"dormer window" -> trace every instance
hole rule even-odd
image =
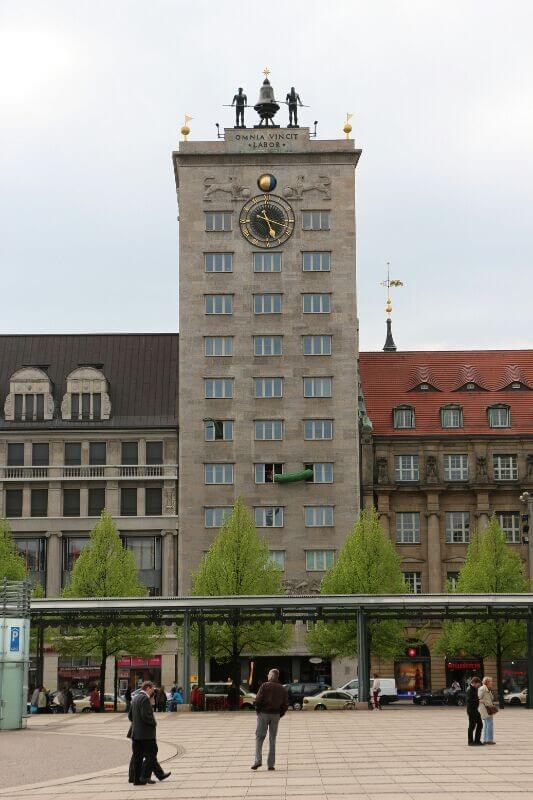
[[[54,407],[51,381],[42,367],[26,366],[14,373],[10,379],[10,390],[4,405],[4,413],[6,421],[30,422],[52,420]]]
[[[410,406],[397,406],[393,411],[393,421],[395,429],[415,429],[415,416],[414,409]]]
[[[510,408],[508,405],[495,405],[487,408],[488,422],[490,428],[507,428],[511,427]]]
[[[511,385],[511,389],[515,390],[519,390],[522,388],[522,384],[519,382],[513,382]]]
[[[469,391],[472,391],[476,389],[476,387],[475,383],[470,382],[466,384],[465,389]]]
[[[107,379],[99,367],[88,365],[82,365],[69,374],[67,378],[67,391],[63,399],[61,409],[63,419],[77,421],[97,421],[109,419],[111,410]]]
[[[429,385],[426,383],[422,383],[421,385],[420,383],[419,389],[422,391],[428,391],[429,389]]]
[[[440,409],[441,423],[442,428],[463,428],[463,415],[462,408],[457,405],[448,405],[450,406],[445,406]]]

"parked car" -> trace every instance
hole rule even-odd
[[[295,710],[300,710],[302,707],[304,698],[316,695],[322,691],[332,688],[324,684],[317,682],[300,682],[298,683],[285,684],[285,688],[288,690],[289,700],[289,706]]]
[[[303,698],[303,710],[320,710],[355,709],[355,701],[350,693],[337,689],[319,692],[321,693],[311,696],[307,696]]]
[[[393,678],[380,678],[380,703],[383,705],[397,701],[398,697],[395,679]],[[356,678],[348,682],[344,686],[340,687],[341,691],[347,691],[356,701],[358,698],[358,679]],[[373,681],[370,681],[370,687],[369,698],[372,694],[371,690]]]
[[[91,711],[90,696],[87,696],[74,701],[76,712],[81,712],[83,713]],[[104,707],[105,711],[114,711],[114,694],[109,693],[105,693],[104,698]],[[126,703],[124,698],[119,696],[117,699],[117,712],[126,712]]]
[[[527,688],[522,689],[524,690],[519,691],[515,691],[504,694],[504,703],[511,705],[526,705],[527,701]]]
[[[446,688],[435,691],[425,691],[415,693],[413,697],[413,703],[420,705],[449,705],[464,706],[466,702],[466,694],[462,691],[457,692],[453,691],[449,688]]]
[[[204,693],[206,705],[208,709],[216,705],[222,708],[227,707],[227,698],[228,690],[231,684],[228,682],[209,682],[205,684]],[[253,710],[256,694],[241,686],[240,689],[240,708],[244,710]]]

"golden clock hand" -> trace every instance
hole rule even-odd
[[[265,220],[267,223],[269,227],[269,234],[271,237],[275,237],[275,230],[271,227],[270,220],[264,211],[263,210],[263,214],[258,214],[257,216]]]
[[[274,220],[270,220],[270,222],[271,224],[280,226],[285,227],[288,225],[285,223]]]

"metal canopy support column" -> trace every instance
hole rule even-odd
[[[529,709],[533,708],[533,617],[530,612],[527,621],[527,662],[528,688],[526,702]]]
[[[183,616],[183,675],[182,675],[184,695],[184,702],[189,704],[190,696],[190,617],[188,612],[185,612]]]
[[[369,669],[367,639],[367,625],[364,611],[360,608],[357,612],[357,640],[358,662],[358,695],[359,703],[367,703],[369,698]]]
[[[198,685],[203,688],[205,688],[205,622],[200,622],[198,626],[199,630],[198,647]]]

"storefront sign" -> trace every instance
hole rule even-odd
[[[122,657],[117,660],[117,666],[120,667],[143,668],[152,667],[161,667],[161,655],[157,655],[148,659],[140,657]]]
[[[478,660],[450,661],[446,660],[446,670],[464,670],[481,671],[481,662]]]

